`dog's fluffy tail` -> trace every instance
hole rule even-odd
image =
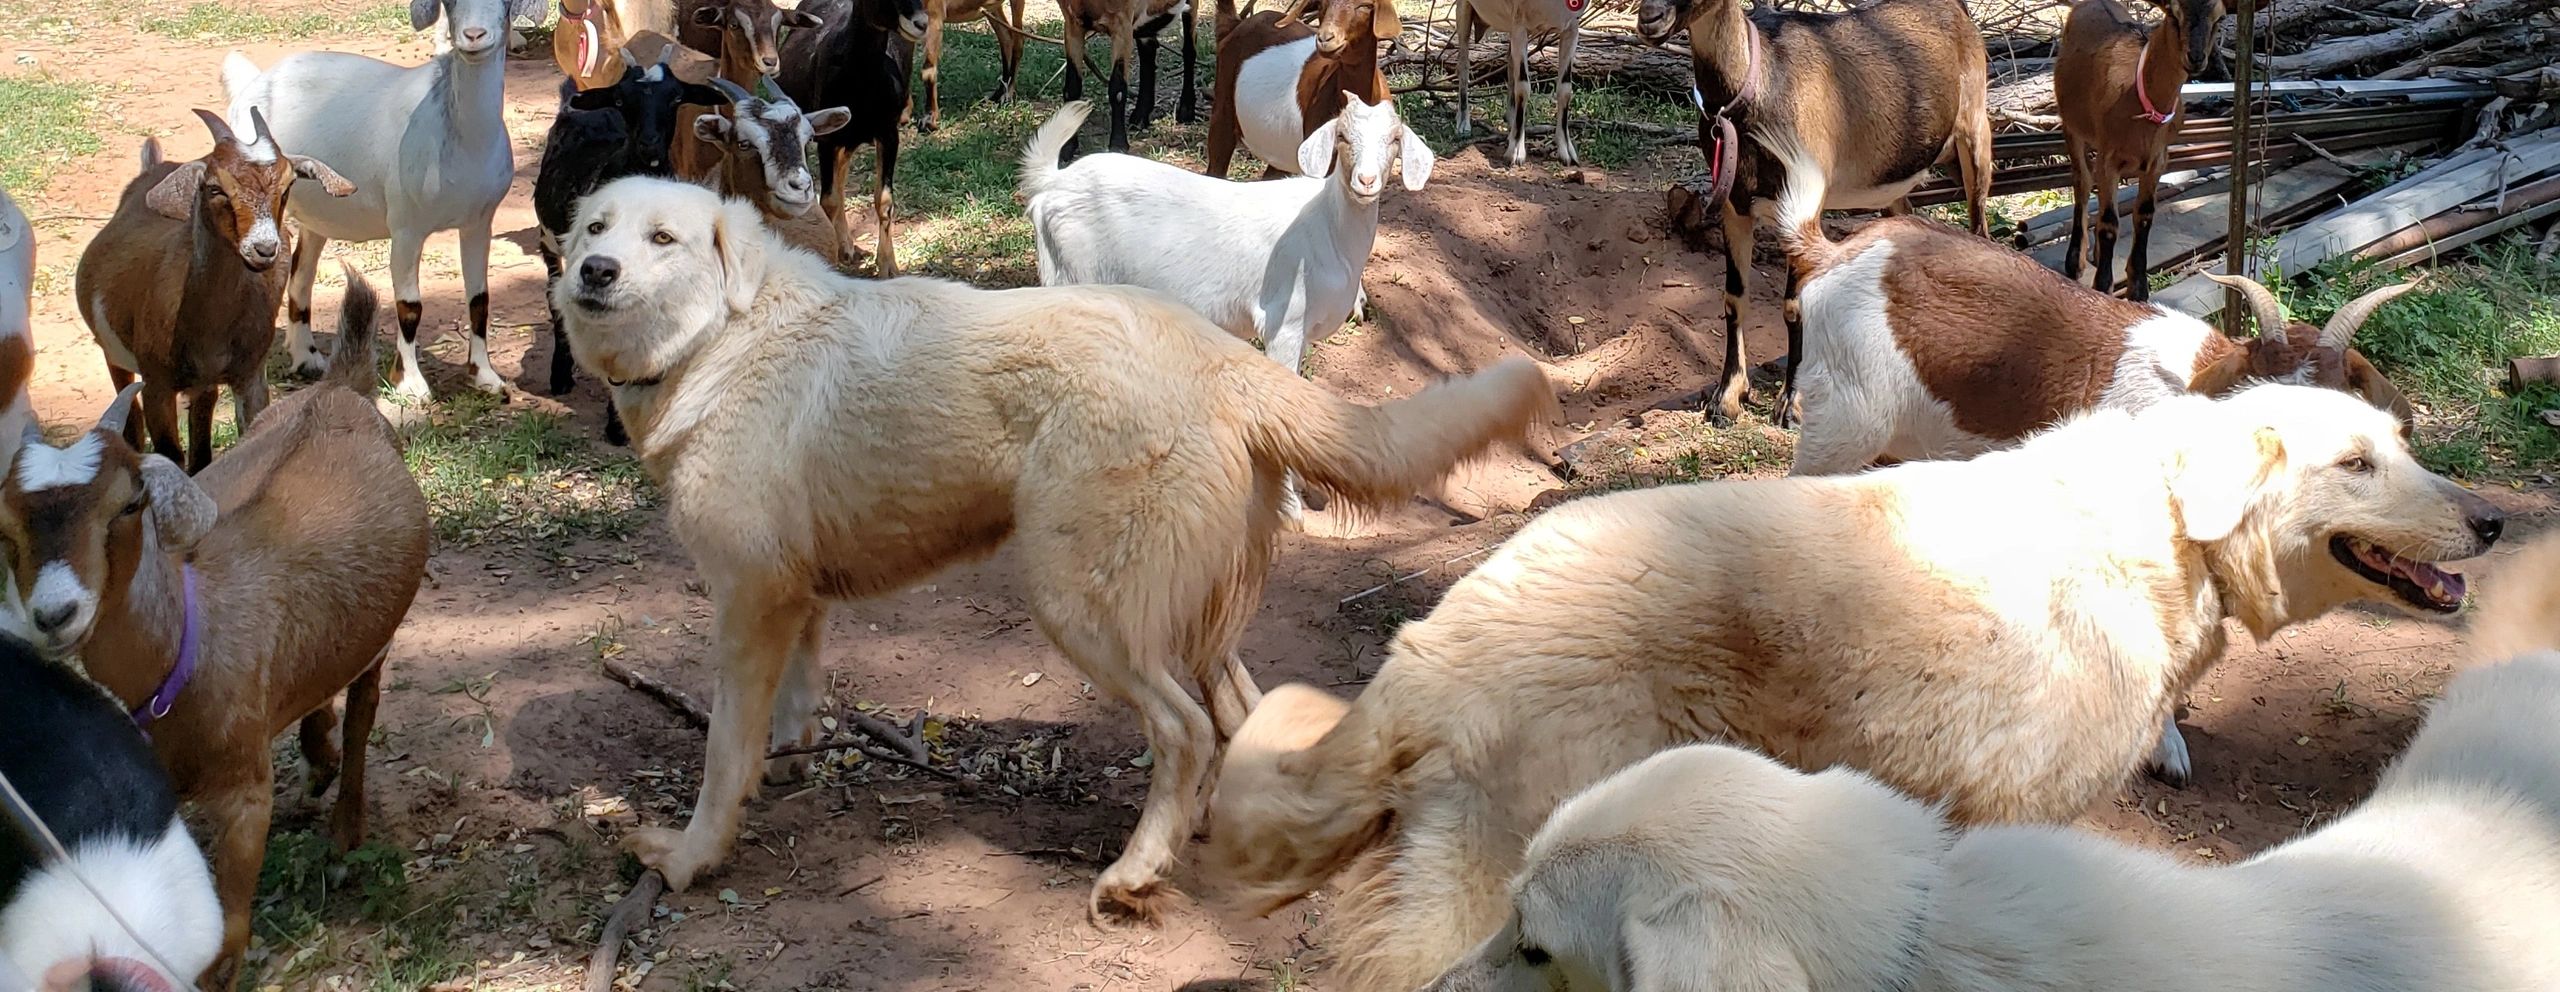
[[[1318,889],[1383,835],[1388,817],[1389,756],[1373,723],[1357,707],[1304,684],[1287,684],[1265,695],[1228,745],[1211,799],[1208,861],[1230,884],[1230,894],[1256,914],[1266,914]]]
[[[1247,428],[1247,445],[1255,454],[1296,472],[1304,483],[1367,512],[1389,509],[1434,486],[1462,461],[1482,454],[1500,442],[1524,440],[1533,425],[1553,419],[1559,409],[1553,388],[1535,362],[1515,355],[1471,375],[1436,384],[1411,397],[1371,407],[1345,400],[1267,360],[1234,363],[1244,373],[1230,378]]]
[[[1021,196],[1027,201],[1044,191],[1060,170],[1058,160],[1062,147],[1075,135],[1090,114],[1091,102],[1079,100],[1066,103],[1041,126],[1025,147],[1021,159],[1018,187]]]
[[[341,261],[347,287],[342,299],[337,340],[333,345],[329,371],[325,380],[335,382],[363,396],[374,396],[378,391],[380,377],[377,371],[375,335],[379,312],[378,297],[375,291],[353,266]]]
[[[2538,539],[2498,566],[2483,596],[2480,609],[2470,628],[2470,645],[2476,662],[2494,664],[2531,652],[2560,649],[2560,532]]]

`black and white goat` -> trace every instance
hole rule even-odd
[[[720,89],[679,80],[667,65],[679,49],[667,43],[655,63],[644,67],[626,50],[620,52],[624,75],[614,85],[579,91],[573,79],[561,82],[561,103],[548,134],[533,193],[536,216],[542,228],[540,251],[549,281],[561,276],[558,247],[579,199],[605,183],[630,175],[670,175],[670,149],[680,105],[722,106],[730,100]],[[574,361],[556,308],[550,314],[552,349],[548,386],[550,394],[561,395],[573,388]],[[605,435],[615,445],[626,443],[622,427],[608,395]]]
[[[11,988],[90,988],[128,992],[157,992],[189,987],[222,947],[223,921],[206,860],[181,821],[171,782],[131,717],[99,687],[65,665],[50,663],[15,636],[0,637],[0,778],[15,791],[0,797],[0,899],[0,982]],[[61,846],[57,852],[26,819],[37,821]]]

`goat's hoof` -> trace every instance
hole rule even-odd
[[[1089,899],[1088,913],[1090,922],[1099,927],[1110,929],[1134,925],[1153,926],[1159,921],[1171,888],[1160,879],[1149,879],[1137,884],[1128,884],[1111,881],[1111,871],[1106,871],[1102,879],[1097,881]]]
[[[484,368],[477,371],[474,378],[474,388],[483,393],[501,398],[507,397],[509,390],[508,383],[492,369]]]
[[[1508,165],[1514,167],[1519,167],[1525,165],[1528,159],[1525,142],[1519,142],[1510,146],[1506,156]]]
[[[433,400],[432,391],[422,376],[406,376],[394,388],[394,393],[402,400],[414,403],[424,403]]]
[[[670,891],[683,891],[701,866],[693,858],[685,854],[684,832],[662,828],[643,828],[625,836],[621,846],[646,868],[656,870],[665,878]]]
[[[1572,166],[1580,164],[1577,150],[1570,140],[1560,140],[1556,150],[1556,157],[1561,164]]]

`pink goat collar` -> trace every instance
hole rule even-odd
[[[1746,43],[1746,64],[1744,78],[1732,98],[1720,108],[1708,113],[1704,105],[1703,95],[1693,82],[1692,97],[1699,110],[1706,116],[1703,122],[1712,133],[1707,147],[1703,149],[1709,170],[1710,187],[1706,200],[1710,205],[1724,201],[1732,188],[1738,163],[1739,139],[1730,115],[1755,94],[1758,81],[1759,48],[1756,29],[1746,20],[1743,25]]]
[[[201,628],[201,618],[198,604],[196,575],[191,564],[181,563],[184,613],[181,636],[175,665],[161,684],[143,704],[132,711],[132,718],[138,726],[146,727],[155,720],[166,717],[191,679],[197,660]]]
[[[2148,55],[2156,31],[2146,36],[2137,58],[2136,71],[2136,93],[2143,111],[2136,119],[2155,124],[2166,124],[2173,115],[2159,111],[2147,91],[2147,73]]]

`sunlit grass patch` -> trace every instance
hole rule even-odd
[[[438,540],[449,545],[473,545],[492,540],[551,542],[576,538],[619,538],[638,529],[657,496],[637,462],[626,455],[602,453],[573,421],[547,412],[507,410],[485,395],[462,390],[446,396],[408,440],[407,459],[427,497]]]

